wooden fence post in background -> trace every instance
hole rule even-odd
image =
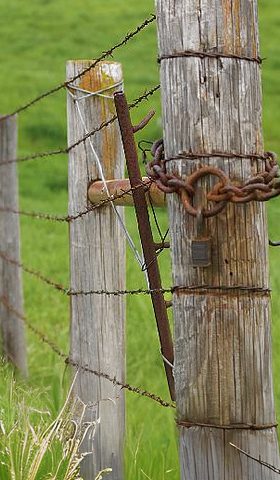
[[[223,212],[205,221],[205,234],[212,238],[212,262],[209,267],[192,268],[192,240],[198,237],[198,221],[186,212],[177,194],[168,197],[174,285],[198,286],[175,293],[173,300],[175,323],[175,380],[180,443],[181,479],[186,480],[269,480],[279,478],[276,474],[242,455],[230,446],[230,442],[279,468],[279,461],[272,383],[269,282],[267,251],[268,245],[265,206],[258,202],[236,205],[229,203]],[[165,151],[165,159],[178,159],[167,162],[169,172],[174,170],[185,177],[202,166],[213,165],[220,168],[235,182],[243,182],[258,171],[263,173],[265,166],[263,160],[251,159],[250,154],[263,154],[263,145],[261,119],[261,96],[258,33],[257,0],[221,0],[198,2],[191,0],[157,0],[157,10]],[[198,182],[193,205],[211,208],[204,196],[218,179],[209,175]],[[221,155],[206,157],[210,152],[231,152],[233,157],[226,158]],[[184,152],[205,153],[205,157],[188,159]],[[218,52],[226,57],[210,57]],[[234,157],[234,153],[244,154],[244,158]]]
[[[70,254],[71,288],[75,290],[90,290],[94,289],[123,290],[125,286],[125,241],[118,219],[110,203],[75,221],[70,223]],[[124,383],[125,377],[125,300],[123,296],[80,295],[71,297],[71,345],[70,356],[73,361],[97,371],[105,372]],[[84,480],[93,480],[99,470],[109,467],[113,470],[109,477],[113,480],[123,480],[123,457],[125,414],[124,394],[122,390],[106,380],[79,370],[75,390],[83,402],[92,404],[88,409],[87,421],[99,420],[93,442],[88,434],[83,446],[83,452],[94,452],[83,460],[81,473]],[[102,177],[96,163],[98,157],[102,165],[106,179],[122,178],[124,174],[124,158],[118,126],[116,122],[91,137],[91,144],[88,140],[71,151],[69,157],[69,215],[85,210],[89,204],[88,189],[91,182]],[[114,101],[110,98],[94,95],[90,96],[86,93],[104,90],[102,95],[111,97],[115,91],[119,89],[122,81],[122,70],[120,64],[113,62],[102,62],[73,83],[78,89],[70,88],[68,94],[68,140],[69,146],[115,114]],[[67,65],[67,81],[90,65],[90,61],[69,61]],[[123,207],[117,209],[123,216]],[[112,84],[117,87],[108,89]],[[84,98],[76,101],[80,97]]]
[[[3,300],[10,304],[19,312],[23,312],[23,298],[21,272],[19,267],[6,261],[0,257],[0,297],[2,301],[0,303],[0,319],[2,350],[5,356],[25,375],[27,375],[27,362],[24,329],[24,326],[21,320],[4,305]],[[1,164],[16,157],[17,143],[17,117],[12,117],[0,121],[0,205],[3,208],[8,208],[18,210],[18,189],[17,168],[16,163],[10,163],[1,166]],[[6,212],[0,212],[0,253],[19,262],[20,260],[20,233],[19,216]]]

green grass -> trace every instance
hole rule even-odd
[[[1,40],[0,59],[1,70],[0,83],[0,111],[6,113],[64,79],[67,59],[95,58],[151,13],[154,9],[152,0],[145,0],[141,2],[88,0],[12,0],[8,2],[0,0],[0,36]],[[172,412],[163,409],[147,399],[142,399],[127,393],[127,480],[178,480],[176,435]],[[127,380],[169,398],[160,357],[154,319],[149,299],[134,297],[127,299]],[[279,0],[261,0],[259,4],[262,54],[267,59],[263,66],[264,114],[264,131],[266,148],[279,152],[280,98],[279,74],[280,64],[280,15]],[[63,156],[20,165],[20,202],[23,209],[60,213],[67,212],[67,157]],[[22,256],[25,263],[66,284],[68,280],[67,226],[22,218]],[[65,92],[60,92],[19,116],[19,154],[56,148],[66,144]],[[24,278],[25,307],[27,315],[50,337],[55,340],[63,350],[67,351],[69,330],[69,311],[67,298],[39,283],[26,274]],[[150,26],[141,35],[115,54],[114,58],[123,64],[126,89],[129,99],[135,98],[146,89],[159,83],[155,26]],[[63,363],[45,346],[39,345],[36,338],[28,332],[28,350],[31,387],[44,390],[46,404],[52,405],[53,415],[57,414],[63,402]],[[277,411],[280,415],[280,318],[278,313],[280,308],[278,271],[279,251],[271,249],[271,280],[275,293],[273,297],[273,359]],[[128,252],[127,287],[133,288],[145,285],[141,272],[137,272],[130,252]],[[280,240],[280,228],[278,224],[278,201],[274,200],[268,206],[270,236]],[[158,93],[148,102],[132,113],[135,124],[151,108],[155,108],[160,117],[160,98]],[[161,136],[160,122],[154,121],[139,138],[153,139]],[[165,282],[168,286],[169,270],[168,256],[161,261]],[[136,229],[132,211],[126,215],[131,230],[136,239]],[[166,226],[166,214],[162,210],[159,214],[160,221]]]
[[[95,422],[85,422],[86,405],[76,397],[72,397],[72,389],[71,386],[60,411],[52,421],[53,404],[49,410],[45,407],[48,399],[44,391],[32,388],[27,393],[26,386],[20,380],[15,378],[12,369],[3,363],[1,358],[0,362],[1,370],[1,386],[0,409],[1,414],[0,427],[1,442],[0,457],[0,480],[51,480],[78,480],[79,476],[80,464],[83,458],[79,451],[82,442],[87,432],[94,434],[96,426]],[[111,472],[110,468],[103,470],[94,480],[101,480],[103,474]]]

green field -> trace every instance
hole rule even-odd
[[[99,0],[30,0],[26,3],[21,0],[0,1],[0,63],[1,67],[0,86],[0,112],[7,113],[43,91],[64,80],[67,59],[95,58],[154,11],[152,0],[135,3],[123,0],[103,2]],[[126,450],[127,480],[143,480],[147,478],[154,480],[177,480],[179,475],[177,459],[176,433],[172,413],[148,400],[127,392],[127,446]],[[160,356],[153,315],[149,299],[140,297],[127,298],[127,381],[169,398]],[[263,65],[264,117],[265,148],[280,153],[279,127],[280,123],[280,0],[260,0],[261,56],[267,58]],[[22,209],[63,214],[67,212],[67,157],[63,156],[23,164],[19,166],[20,189],[20,204]],[[21,218],[23,262],[64,284],[68,284],[68,230],[66,225]],[[19,153],[24,154],[56,148],[66,144],[66,95],[64,91],[45,100],[19,116]],[[25,309],[27,316],[66,352],[68,347],[69,315],[68,298],[24,274]],[[133,99],[145,90],[159,83],[155,24],[152,25],[113,56],[123,64],[126,91],[129,99]],[[30,376],[30,386],[43,391],[44,406],[55,415],[61,406],[66,392],[63,363],[33,336],[28,331],[28,352]],[[280,260],[280,250],[271,250],[271,279],[273,290],[273,351],[276,404],[278,416],[280,415],[280,310],[278,269]],[[145,287],[144,275],[137,270],[132,255],[128,251],[127,266],[127,288]],[[274,200],[268,205],[270,237],[280,240],[280,227],[278,223],[279,200]],[[150,108],[154,108],[160,118],[160,97],[158,92],[152,97],[150,102],[133,111],[133,119],[136,124]],[[138,138],[155,139],[161,137],[160,122],[154,121]],[[164,254],[160,261],[166,286],[170,281],[168,254]],[[0,393],[0,413],[9,400],[4,393],[9,387],[1,380]],[[137,232],[132,212],[127,213],[127,223],[137,242]],[[166,213],[162,211],[158,215],[163,228],[167,225]]]

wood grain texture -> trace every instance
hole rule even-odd
[[[0,122],[0,203],[1,207],[18,210],[18,189],[17,168],[15,163],[6,164],[1,167],[1,163],[16,157],[17,143],[17,117],[11,117]],[[27,375],[27,362],[24,329],[23,323],[14,313],[10,311],[0,302],[0,319],[2,350],[5,356],[25,375]],[[23,313],[23,300],[21,270],[18,267],[0,259],[0,297],[4,297],[7,301],[16,310]],[[19,216],[3,212],[0,215],[0,251],[10,258],[20,261],[20,235]]]
[[[259,424],[273,424],[275,420],[271,362],[270,300],[267,295],[250,293],[191,295],[182,292],[174,295],[175,335],[175,377],[178,419],[194,422],[227,425],[240,423]],[[217,59],[189,57],[161,60],[162,100],[165,152],[167,158],[182,152],[203,152],[220,151],[250,154],[263,152],[260,68],[257,63],[227,58]],[[265,206],[257,202],[235,206],[231,204],[218,216],[206,221],[206,227],[213,244],[212,265],[206,268],[193,268],[191,258],[191,240],[196,237],[196,220],[185,212],[176,194],[168,197],[171,232],[171,243],[173,266],[173,281],[175,285],[236,285],[268,287],[267,232]],[[158,34],[160,55],[166,55],[185,50],[192,50],[227,53],[256,57],[259,53],[257,11],[257,0],[157,0]],[[230,441],[254,455],[279,467],[278,442],[275,428],[261,431],[234,430],[194,427],[180,429],[181,480],[255,480],[276,478],[275,474],[239,454],[228,445]],[[221,168],[235,181],[242,181],[263,168],[262,161],[215,158],[169,162],[169,168],[185,177],[202,165],[214,165]],[[208,177],[199,182],[195,203],[201,202],[205,206],[205,193],[218,179]]]
[[[107,205],[70,224],[70,244],[71,288],[75,290],[105,289],[116,290],[125,289],[125,241],[118,221],[111,205]],[[73,361],[99,371],[105,372],[123,382],[125,378],[125,342],[124,338],[125,318],[125,305],[123,297],[93,296],[77,296],[71,298],[71,357]],[[101,469],[111,467],[114,471],[107,476],[113,480],[121,480],[123,476],[123,455],[125,416],[124,393],[120,388],[105,380],[79,370],[75,391],[85,403],[89,404],[87,415],[87,421],[99,421],[93,441],[88,435],[83,446],[83,451],[94,453],[85,458],[82,464],[81,475],[86,480],[92,480]],[[83,210],[89,205],[88,188],[91,182],[100,178],[94,156],[87,140],[69,153],[69,214],[72,215]],[[106,179],[122,178],[124,174],[124,160],[118,125],[114,123],[91,138],[102,164]],[[114,84],[122,80],[122,70],[120,64],[112,62],[103,62],[76,82],[76,86],[93,92]],[[80,101],[79,105],[88,130],[92,130],[114,114],[114,100],[97,97],[91,97]],[[69,145],[81,138],[85,133],[73,99],[68,94],[68,139]],[[78,74],[92,62],[86,61],[69,61],[67,65],[67,80]],[[105,94],[113,94],[113,89]],[[75,91],[75,95],[84,95]],[[124,209],[120,208],[121,216]]]

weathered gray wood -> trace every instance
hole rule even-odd
[[[270,298],[265,294],[226,291],[221,293],[193,294],[183,292],[174,295],[175,337],[175,376],[178,420],[217,425],[244,424],[271,424],[275,423],[271,361]],[[221,151],[244,153],[262,153],[261,102],[260,69],[257,63],[227,58],[216,59],[192,57],[162,60],[161,65],[162,104],[166,158],[176,155],[182,151],[202,152]],[[205,268],[191,268],[191,241],[196,235],[196,220],[186,214],[177,196],[168,197],[173,267],[173,281],[175,285],[240,285],[268,288],[267,233],[265,206],[256,202],[238,206],[228,205],[225,211],[207,222],[207,229],[213,243],[212,266]],[[184,50],[230,53],[255,57],[259,54],[257,12],[257,0],[157,0],[158,35],[160,55],[166,55]],[[275,474],[241,455],[228,445],[230,441],[254,455],[279,467],[279,459],[276,429],[248,431],[196,427],[180,429],[181,479],[186,480],[244,480],[277,479]],[[260,161],[217,158],[209,159],[174,161],[169,163],[169,169],[187,175],[201,165],[215,165],[222,168],[232,178],[240,182],[264,167]],[[206,177],[201,184],[207,192],[216,179]]]
[[[71,287],[75,290],[106,289],[112,290],[125,289],[125,252],[124,237],[117,219],[111,205],[107,205],[70,224],[70,253]],[[71,297],[71,357],[74,362],[108,374],[124,382],[125,376],[125,342],[124,338],[125,316],[125,305],[123,297],[93,295]],[[125,416],[124,393],[120,388],[105,380],[88,373],[79,371],[75,390],[84,402],[92,404],[88,409],[87,421],[100,420],[93,441],[88,435],[83,446],[83,451],[94,453],[85,458],[82,464],[82,477],[86,480],[92,480],[100,469],[111,467],[114,471],[107,477],[113,480],[121,480],[123,476],[123,453]],[[74,214],[85,209],[89,205],[88,194],[89,184],[100,177],[93,154],[88,141],[69,152],[69,215]],[[92,143],[102,163],[106,179],[122,178],[124,174],[124,159],[117,122],[92,137]],[[93,92],[114,84],[122,80],[122,70],[120,64],[113,62],[103,62],[74,83],[80,88]],[[114,112],[114,100],[98,97],[90,97],[79,101],[80,109],[89,131],[110,118]],[[68,95],[68,141],[70,145],[83,136],[85,132],[72,97]],[[86,61],[69,61],[67,65],[67,80],[79,73],[92,62]],[[75,95],[80,96],[85,94],[72,90]],[[112,95],[115,89],[106,92],[106,95]],[[124,208],[119,208],[121,216]]]
[[[18,210],[18,188],[17,169],[15,163],[6,164],[1,166],[1,163],[16,157],[17,143],[17,120],[15,116],[4,120],[0,121],[0,203],[1,207]],[[27,362],[23,322],[0,301],[0,321],[2,350],[5,356],[25,375],[27,375]],[[0,258],[0,297],[18,311],[23,313],[23,301],[21,273],[19,267],[8,262]],[[19,217],[10,213],[0,212],[0,252],[6,256],[20,262],[20,234]]]

